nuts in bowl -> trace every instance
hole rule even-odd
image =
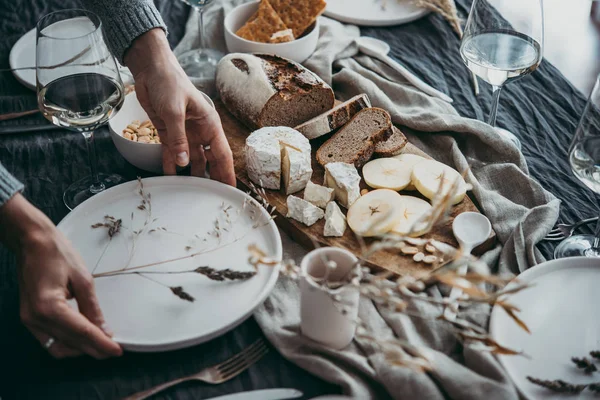
[[[158,135],[157,129],[155,128],[150,120],[148,120],[141,122],[138,120],[134,120],[123,129],[122,136],[125,138],[135,142],[144,143],[156,143],[161,144],[160,139]]]

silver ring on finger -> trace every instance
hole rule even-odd
[[[207,151],[211,149],[211,146],[209,145],[204,145],[203,147],[204,151]]]
[[[55,339],[51,337],[50,337],[43,345],[46,350],[49,350],[55,342]]]

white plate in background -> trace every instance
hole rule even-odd
[[[403,24],[411,22],[428,14],[430,11],[417,7],[412,4],[410,0],[327,0],[327,6],[324,15],[342,22],[364,26],[390,26]]]
[[[600,350],[600,315],[598,308],[600,297],[600,259],[581,257],[554,260],[541,264],[526,271],[517,277],[518,283],[529,283],[533,286],[507,298],[510,303],[518,307],[521,311],[518,315],[529,327],[531,335],[524,331],[498,306],[493,309],[490,322],[490,333],[497,342],[512,349],[524,351],[530,358],[519,356],[497,356],[524,397],[531,399],[565,399],[565,394],[556,393],[531,383],[525,377],[530,376],[545,380],[561,379],[565,381],[577,384],[597,382],[596,374],[585,374],[572,363],[571,357],[586,357],[591,360],[589,352],[593,350]],[[592,392],[585,390],[576,398],[597,398]],[[512,282],[507,288],[514,286],[516,282]]]
[[[200,274],[148,274],[145,278],[134,274],[99,278],[95,279],[96,294],[108,325],[114,333],[114,339],[127,350],[147,352],[172,350],[191,346],[207,341],[224,333],[243,322],[268,295],[274,286],[278,275],[278,267],[261,266],[257,275],[246,281],[220,282],[211,280]],[[273,221],[262,207],[257,208],[253,219],[250,210],[256,206],[242,206],[248,195],[237,189],[212,180],[190,177],[167,176],[143,179],[145,193],[151,193],[152,212],[153,228],[164,227],[170,232],[157,232],[142,234],[136,243],[136,250],[129,266],[136,266],[187,255],[199,249],[217,249],[195,257],[138,271],[177,271],[194,269],[205,265],[218,269],[230,268],[241,271],[252,271],[253,267],[248,262],[249,256],[248,245],[255,244],[273,258],[281,261],[282,253],[281,237]],[[130,257],[132,231],[142,228],[147,212],[137,209],[141,199],[137,180],[120,185],[94,196],[77,207],[60,222],[59,227],[83,257],[89,270],[93,270],[109,241],[106,228],[91,229],[91,225],[103,221],[105,214],[122,219],[124,227],[111,241],[95,272],[99,273],[122,268]],[[214,231],[215,219],[219,216],[221,226],[225,226],[223,207],[230,206],[231,226],[218,238],[208,233]],[[185,301],[174,295],[169,288],[179,286],[195,298],[194,302]],[[261,228],[251,228],[259,219]],[[147,278],[155,279],[167,287],[151,281]],[[185,246],[194,246],[188,251]]]

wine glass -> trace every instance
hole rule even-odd
[[[589,98],[580,120],[569,149],[569,162],[574,175],[589,188],[596,193],[600,195],[600,75],[596,81],[594,88]],[[600,257],[600,219],[596,227],[594,235],[577,235],[569,237],[560,243],[555,250],[555,258],[579,256]]]
[[[104,41],[99,17],[89,11],[72,9],[54,12],[42,17],[37,24],[36,67],[38,105],[44,116],[54,124],[83,134],[87,145],[91,175],[70,185],[64,193],[63,198],[66,207],[72,209],[90,197],[123,181],[119,175],[98,173],[97,158],[94,140],[94,131],[109,120],[122,106],[124,98],[124,89],[115,59],[110,53]]]
[[[207,93],[212,93],[216,71],[216,66],[224,54],[215,49],[206,48],[206,42],[203,15],[205,8],[212,0],[182,0],[198,12],[199,16],[199,24],[200,48],[188,51],[178,57],[178,61],[185,72],[199,89]]]
[[[495,126],[500,93],[503,86],[506,82],[515,80],[534,71],[539,65],[542,59],[543,39],[543,9],[541,0],[474,0],[471,9],[464,32],[460,49],[461,57],[468,68],[480,78],[492,85],[493,95],[493,101],[488,121],[489,125]],[[495,129],[500,135],[513,142],[520,149],[520,142],[514,134],[501,128]],[[514,27],[501,16],[500,11],[506,16],[513,17]]]

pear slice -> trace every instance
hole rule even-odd
[[[402,210],[400,220],[392,230],[392,232],[405,236],[409,234],[410,231],[410,237],[417,237],[423,235],[425,231],[426,224],[419,223],[417,226],[413,226],[423,215],[429,211],[432,207],[427,201],[413,196],[402,196],[401,208]]]
[[[412,172],[412,182],[420,193],[429,199],[433,199],[440,189],[443,195],[447,194],[458,179],[459,183],[451,199],[452,204],[456,204],[462,201],[466,194],[467,184],[459,173],[451,167],[437,161],[431,160],[424,160],[414,165]]]
[[[366,237],[379,236],[387,233],[397,225],[402,215],[402,196],[393,190],[385,189],[377,189],[366,194],[357,199],[348,210],[347,217],[347,222],[351,229],[358,235]]]

